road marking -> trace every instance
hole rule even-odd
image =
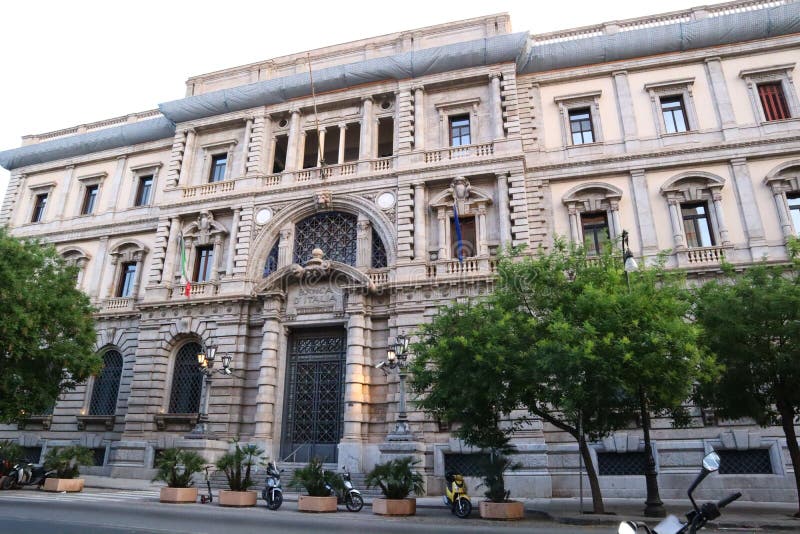
[[[137,501],[158,500],[159,496],[159,492],[155,491],[125,491],[59,493],[24,491],[3,491],[0,495],[0,501],[13,500],[19,500],[45,502],[54,500],[61,501],[91,501],[110,502]]]

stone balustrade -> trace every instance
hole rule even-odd
[[[235,188],[236,180],[228,180],[226,181],[214,182],[203,184],[196,186],[183,187],[183,198],[201,198],[233,191]]]
[[[428,278],[434,278],[458,276],[485,275],[491,275],[497,273],[497,260],[493,258],[465,258],[461,263],[458,259],[450,260],[442,260],[428,265],[426,269]]]
[[[115,298],[110,298],[103,302],[102,311],[109,311],[132,310],[134,306],[134,299],[131,297],[113,297]]]
[[[725,248],[721,246],[713,246],[711,247],[688,248],[686,252],[686,257],[688,264],[693,265],[699,264],[720,263],[725,259]]]
[[[389,273],[388,269],[383,269],[385,270],[375,271],[368,273],[368,276],[373,285],[377,286],[386,285],[389,281]]]
[[[434,163],[465,158],[480,158],[490,156],[494,154],[494,143],[467,145],[455,147],[448,147],[448,148],[425,152],[425,163]]]

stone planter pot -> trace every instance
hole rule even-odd
[[[73,479],[47,478],[43,487],[44,491],[55,492],[79,492],[83,490],[84,486],[84,479],[77,478]]]
[[[255,506],[257,498],[257,491],[242,491],[220,490],[218,497],[219,506],[236,507],[248,507]]]
[[[392,516],[406,516],[415,515],[416,509],[416,499],[412,498],[402,499],[392,499],[378,498],[373,500],[372,505],[373,514]]]
[[[485,519],[504,520],[520,520],[524,518],[524,506],[522,502],[516,501],[511,501],[499,503],[488,501],[480,501],[480,516]]]
[[[178,504],[193,503],[197,502],[198,489],[193,487],[189,488],[177,488],[163,487],[160,491],[160,502],[165,503],[174,503]]]
[[[336,496],[318,497],[314,497],[306,495],[300,495],[298,499],[298,511],[302,512],[321,513],[337,512],[337,500]]]

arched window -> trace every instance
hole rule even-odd
[[[198,413],[202,387],[203,376],[198,368],[197,355],[203,352],[202,346],[194,341],[182,346],[177,354],[174,366],[169,409],[169,413]]]
[[[372,268],[385,268],[388,264],[387,256],[384,244],[377,232],[372,228],[372,245],[371,264]]]
[[[123,357],[117,350],[109,350],[103,354],[103,367],[101,373],[95,378],[92,395],[89,408],[89,415],[114,415],[116,411],[117,400],[123,364]]]
[[[294,262],[303,265],[312,257],[311,252],[316,248],[320,248],[329,259],[353,266],[356,262],[357,238],[357,216],[348,213],[332,211],[313,215],[296,224],[295,233]]]
[[[277,241],[270,251],[265,264],[263,275],[265,277],[272,273],[276,271],[278,266],[278,256],[279,244]]]

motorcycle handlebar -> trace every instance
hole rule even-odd
[[[721,509],[738,499],[743,495],[739,492],[736,492],[721,500],[717,503],[717,507]]]

